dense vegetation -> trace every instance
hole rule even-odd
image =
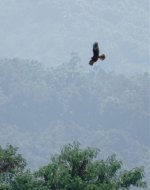
[[[0,60],[0,144],[4,145],[8,143],[20,147],[20,151],[27,159],[30,167],[36,169],[48,162],[49,154],[54,154],[58,152],[60,146],[65,145],[66,143],[78,140],[83,146],[97,147],[101,148],[105,158],[114,151],[122,161],[130,167],[134,167],[137,165],[145,166],[146,179],[150,177],[149,170],[150,172],[149,151],[149,88],[150,80],[149,73],[143,73],[128,77],[121,74],[117,74],[113,72],[107,72],[102,69],[99,63],[93,67],[81,67],[80,60],[77,56],[73,56],[69,62],[54,68],[44,68],[41,63],[33,61],[14,59],[10,60],[6,59]]]
[[[119,190],[123,189],[129,190],[133,186],[146,188],[146,182],[143,180],[144,176],[144,172],[143,168],[136,167],[131,170],[123,170],[121,161],[117,160],[115,155],[110,156],[105,160],[97,160],[96,158],[100,150],[89,148],[81,149],[79,143],[74,143],[66,145],[62,148],[61,153],[52,157],[51,161],[48,165],[44,166],[37,171],[32,173],[25,168],[26,164],[25,160],[21,155],[17,153],[17,148],[10,145],[4,149],[0,146],[0,189],[3,190]]]
[[[43,127],[47,127],[49,124],[58,122],[65,124],[75,123],[80,126],[85,127],[90,127],[98,128],[99,126],[103,126],[108,129],[112,128],[112,123],[115,128],[120,128],[128,130],[132,133],[133,137],[138,137],[139,141],[148,146],[149,140],[148,132],[149,116],[149,86],[150,78],[148,73],[144,73],[143,75],[136,75],[131,78],[128,78],[122,75],[117,75],[114,73],[107,73],[99,67],[94,68],[90,71],[84,71],[85,69],[81,68],[77,57],[73,57],[71,61],[58,67],[45,70],[40,63],[27,61],[21,61],[17,59],[11,60],[0,60],[0,120],[1,124],[14,124],[24,129],[32,130]]]

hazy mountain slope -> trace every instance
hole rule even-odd
[[[56,123],[58,120],[66,124],[74,122],[85,127],[93,125],[95,129],[101,125],[108,129],[112,128],[112,123],[116,128],[120,128],[120,123],[123,128],[130,129],[130,132],[140,135],[140,140],[148,144],[147,128],[148,124],[149,98],[149,75],[146,73],[129,79],[122,75],[116,75],[113,73],[107,73],[104,71],[97,65],[94,71],[86,72],[80,67],[80,63],[75,63],[78,61],[75,56],[70,63],[64,64],[55,69],[45,70],[40,63],[26,61],[12,60],[2,60],[0,81],[1,87],[2,106],[0,120],[4,123],[10,123],[20,125],[21,128],[34,128],[40,128],[43,123],[46,127],[49,123]]]
[[[77,140],[84,146],[92,146],[100,148],[103,156],[108,155],[114,152],[130,166],[141,165],[146,165],[147,177],[149,169],[148,166],[149,162],[148,156],[149,154],[149,116],[150,112],[149,107],[150,102],[149,97],[149,90],[150,78],[148,72],[128,78],[123,75],[105,72],[98,63],[89,71],[85,71],[82,67],[79,57],[73,56],[69,63],[63,64],[56,68],[52,68],[45,70],[41,63],[32,61],[15,59],[11,60],[0,60],[0,144],[4,145],[10,143],[20,147],[20,151],[24,154],[32,168],[34,168],[48,161],[49,153],[56,153],[63,144]]]
[[[88,62],[91,55],[92,44],[95,40],[100,41],[101,51],[106,53],[107,57],[105,69],[118,71],[126,73],[140,72],[148,69],[148,58],[149,54],[148,50],[149,38],[149,31],[148,22],[149,14],[148,7],[149,3],[148,0],[140,0],[134,1],[126,0],[122,0],[116,3],[116,0],[108,1],[98,0],[100,1],[92,0],[75,0],[62,0],[50,0],[28,0],[24,1],[14,0],[12,1],[6,0],[4,1],[0,1],[0,24],[1,28],[0,33],[0,39],[1,43],[0,50],[0,57],[7,57],[11,58],[15,57],[39,60],[49,65],[57,65],[68,60],[69,53],[76,52],[82,59],[82,65],[86,65]]]
[[[149,159],[150,151],[149,147],[150,145],[150,122],[149,118],[150,112],[150,101],[149,50],[149,0],[139,0],[133,1],[127,0],[113,1],[93,0],[56,0],[26,0],[22,1],[18,0],[0,0],[0,61],[0,144],[3,145],[10,143],[20,148],[20,152],[26,157],[28,162],[32,169],[34,169],[48,162],[50,154],[57,153],[63,145],[74,140],[78,140],[84,146],[91,146],[100,148],[102,152],[101,156],[106,156],[115,153],[130,167],[144,165],[148,182],[150,182],[150,163]],[[88,64],[89,60],[92,55],[92,45],[94,41],[99,41],[101,52],[106,54],[106,60],[100,66],[100,62],[92,68]]]

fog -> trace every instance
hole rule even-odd
[[[61,64],[69,60],[70,53],[77,53],[82,60],[81,64],[86,66],[91,56],[92,45],[94,41],[98,41],[100,44],[101,51],[107,55],[107,59],[105,63],[105,69],[126,73],[140,72],[148,69],[149,22],[148,0],[138,0],[132,2],[128,0],[116,2],[116,0],[109,1],[83,0],[70,1],[66,0],[60,1],[62,0],[26,0],[22,1],[16,0],[6,0],[4,1],[0,1],[0,27],[1,25],[0,36],[1,45],[0,48],[0,57],[12,58],[16,57],[19,58],[35,60],[39,61],[48,66]]]
[[[0,144],[4,146],[9,143],[18,147],[20,151],[26,159],[31,169],[36,169],[49,161],[52,154],[59,153],[60,148],[65,144],[75,141],[79,141],[83,147],[87,146],[101,148],[101,158],[116,153],[118,158],[125,162],[126,167],[145,166],[146,178],[149,184],[150,178],[150,163],[149,159],[150,151],[149,147],[150,145],[150,95],[149,52],[148,48],[149,44],[148,9],[148,0],[138,0],[132,2],[128,0],[116,2],[115,0],[111,1],[81,0],[72,1],[64,0],[51,1],[45,0],[28,0],[24,1],[14,0],[10,1],[0,1],[0,39],[1,43],[0,50]],[[90,66],[88,63],[92,55],[92,45],[94,41],[99,41],[101,52],[106,54],[106,60],[97,62],[94,66]]]

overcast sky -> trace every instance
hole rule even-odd
[[[102,66],[103,68],[126,72],[141,72],[148,70],[148,60],[149,30],[148,26],[149,6],[148,4],[149,0],[138,0],[134,1],[128,0],[113,0],[109,1],[101,0],[34,0],[0,0],[0,58],[12,58],[17,57],[23,59],[32,59],[40,61],[47,65],[55,65],[60,64],[69,60],[72,52],[75,52],[81,59],[81,64],[87,65],[89,60],[92,55],[92,45],[94,41],[98,41],[100,45],[102,54],[105,53],[107,58],[105,62]]]

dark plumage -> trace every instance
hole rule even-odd
[[[98,55],[100,54],[99,45],[98,47],[98,42],[95,42],[93,45],[93,57],[91,57],[91,59],[89,63],[91,65],[92,65],[99,59],[103,61],[105,58],[105,54]]]

